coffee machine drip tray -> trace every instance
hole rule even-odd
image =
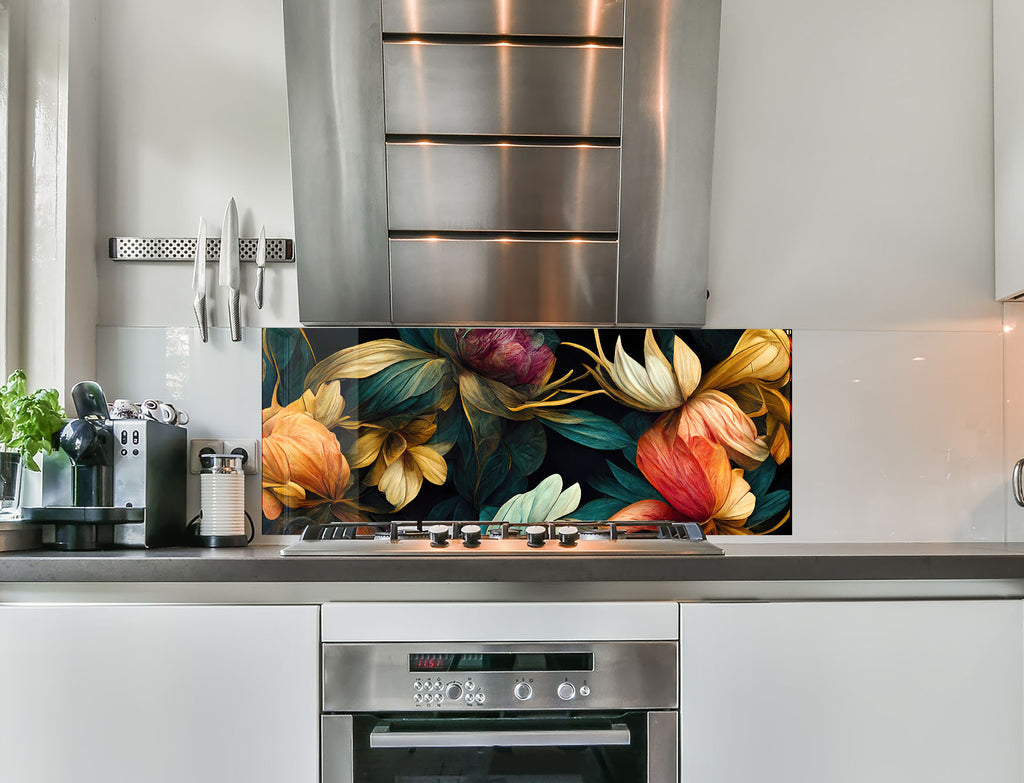
[[[45,506],[41,507],[22,507],[21,516],[23,522],[54,525],[54,544],[56,548],[71,551],[93,550],[108,547],[114,543],[114,524],[137,523],[145,521],[145,507],[75,506]]]

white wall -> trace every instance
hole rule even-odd
[[[993,299],[991,7],[974,0],[724,0],[713,203],[708,327],[792,327],[794,334],[794,539],[799,540],[1003,540],[1006,522],[1001,385],[1003,339],[1000,305]],[[217,235],[224,204],[232,194],[241,206],[243,236],[266,224],[269,235],[292,236],[281,10],[278,0],[102,0],[99,235],[182,236],[193,234],[199,214],[206,215]],[[114,349],[130,342],[131,328],[191,325],[190,268],[113,262],[100,258],[100,354],[107,384],[165,383],[159,370],[140,378],[140,357]],[[269,273],[269,307],[258,314],[244,301],[248,325],[297,325],[294,270],[275,268]],[[259,349],[226,347],[208,382],[229,387]],[[196,397],[185,401],[199,429],[218,426],[215,407]],[[223,297],[218,297],[215,324],[225,324]],[[258,428],[258,405],[247,413]]]

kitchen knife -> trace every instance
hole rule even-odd
[[[201,338],[204,343],[208,341],[208,325],[206,301],[206,252],[207,226],[205,218],[200,218],[197,240],[197,245],[194,264],[192,287],[195,293],[195,297],[193,302],[194,310]]]
[[[231,334],[231,340],[236,342],[241,340],[239,303],[240,291],[238,220],[236,201],[232,197],[228,202],[223,223],[219,263],[219,285],[229,288],[229,322]]]
[[[256,264],[256,281],[254,295],[254,299],[257,309],[262,309],[263,303],[265,266],[266,260],[266,237],[265,226],[261,226],[260,232],[257,245],[255,262]]]

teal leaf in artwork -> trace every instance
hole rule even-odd
[[[430,411],[435,408],[440,400],[450,368],[448,361],[444,359],[417,359],[402,360],[361,381],[358,388],[357,407],[358,419],[371,420],[402,415],[413,415]]]
[[[501,436],[501,419],[497,416],[480,410],[471,405],[464,404],[463,408],[469,425],[467,429],[471,446],[469,452],[466,456],[472,470],[473,497],[478,506],[483,499],[479,492],[480,478],[483,472],[483,468],[492,455],[498,448]]]
[[[654,335],[657,343],[662,352],[670,363],[674,360],[674,347],[676,334],[675,331],[667,329],[659,329],[654,331]]]
[[[506,449],[499,445],[498,449],[486,460],[479,474],[474,493],[474,501],[476,505],[481,506],[491,500],[495,492],[502,484],[513,470],[509,453]]]
[[[633,466],[637,466],[637,443],[639,439],[654,423],[656,419],[655,414],[638,411],[632,411],[621,418],[620,425],[634,440],[622,449],[622,454]]]
[[[766,459],[758,468],[744,473],[743,477],[750,486],[750,491],[755,497],[760,498],[766,494],[776,474],[776,462],[772,459]]]
[[[748,519],[748,527],[767,520],[785,511],[789,506],[791,493],[787,490],[779,490],[758,498],[753,512]]]
[[[588,483],[600,492],[612,498],[620,500],[625,504],[652,499],[664,501],[663,497],[657,491],[645,478],[632,474],[608,461],[606,461],[613,476],[596,476],[588,479]]]
[[[638,440],[645,432],[651,428],[657,418],[655,414],[638,411],[631,411],[624,416],[620,421],[620,425],[634,440]]]
[[[633,474],[621,468],[607,459],[606,463],[617,481],[631,497],[630,502],[651,499],[667,502],[662,496],[644,477]]]
[[[571,515],[571,519],[583,521],[603,521],[608,519],[616,513],[626,507],[629,503],[616,498],[604,497],[592,500],[580,507]]]
[[[547,443],[546,432],[541,424],[534,419],[522,422],[510,422],[506,424],[507,430],[502,443],[508,450],[513,464],[523,476],[529,476],[539,468],[545,457],[547,450]]]
[[[476,510],[466,500],[459,496],[455,496],[437,503],[427,514],[425,519],[432,521],[468,521],[476,518]]]
[[[311,368],[316,364],[315,357],[303,330],[291,328],[268,328],[263,331],[262,352],[262,399],[263,407],[271,407],[275,385],[278,385],[278,403],[283,406],[301,397],[304,390],[304,379]]]
[[[400,339],[407,344],[415,348],[432,353],[437,353],[437,346],[434,339],[434,329],[428,328],[400,328],[398,330]]]
[[[567,410],[538,410],[536,414],[543,424],[569,440],[592,449],[601,450],[618,450],[635,443],[628,433],[616,423],[600,415],[581,409]]]

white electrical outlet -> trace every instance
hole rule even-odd
[[[223,440],[223,453],[230,454],[242,454],[244,458],[243,468],[244,474],[255,474],[260,472],[261,460],[261,441],[257,439],[227,439]]]
[[[199,474],[201,470],[201,466],[200,457],[201,453],[224,453],[224,441],[216,439],[200,439],[196,438],[191,440],[189,444],[189,471],[193,474]]]

